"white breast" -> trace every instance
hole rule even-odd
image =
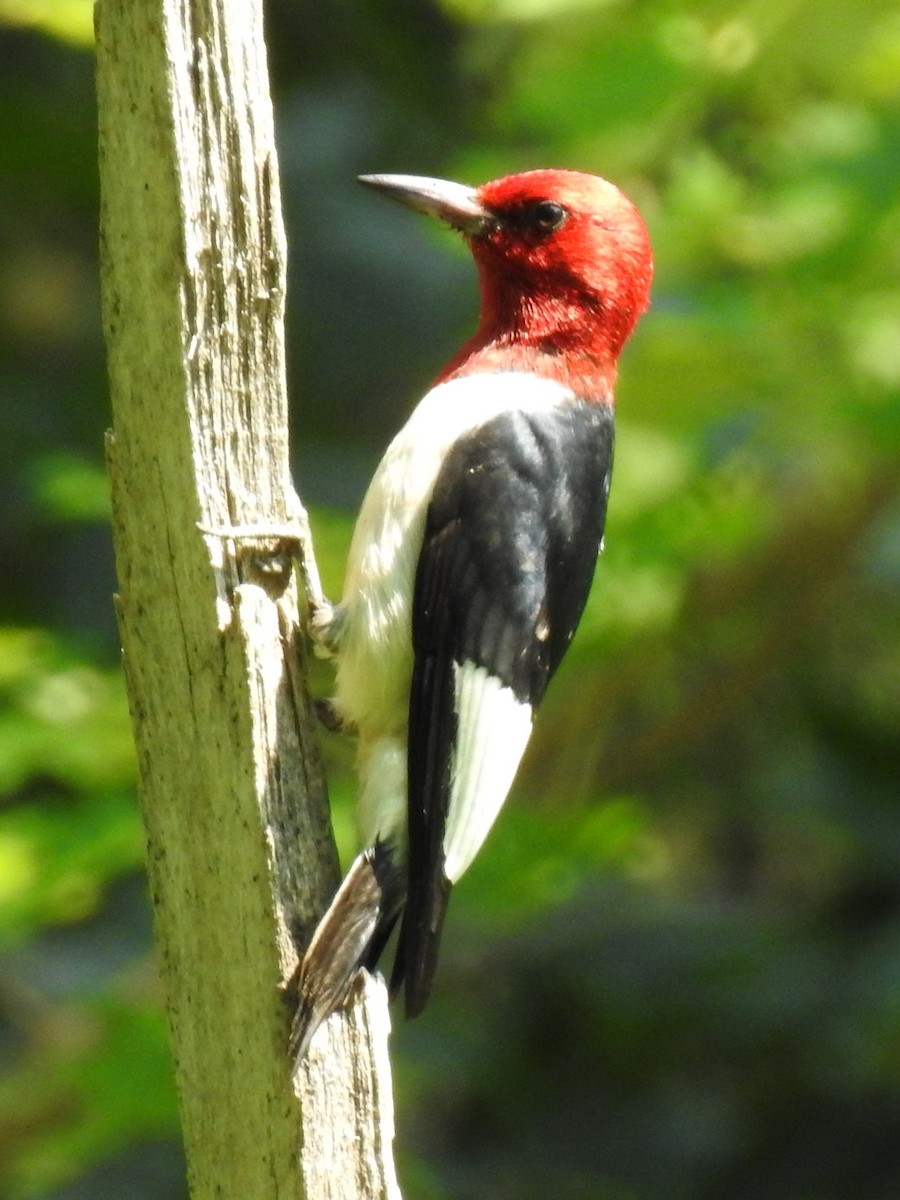
[[[373,478],[362,505],[350,549],[342,606],[341,636],[337,677],[337,701],[342,714],[358,726],[361,740],[386,736],[405,740],[411,668],[411,598],[427,508],[440,467],[450,447],[460,437],[504,412],[548,410],[568,394],[561,384],[526,373],[506,372],[465,376],[438,385],[426,394],[387,450]]]

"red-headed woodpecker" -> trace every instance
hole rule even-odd
[[[446,181],[399,175],[364,176],[362,182],[418,210],[438,216],[465,236],[477,265],[482,302],[478,330],[446,366],[385,453],[365,497],[352,541],[342,602],[312,615],[317,640],[338,659],[334,710],[343,726],[358,733],[359,819],[362,850],[313,937],[301,967],[291,1051],[302,1057],[319,1023],[344,1002],[357,968],[373,969],[397,919],[401,918],[391,989],[404,985],[407,1016],[419,1014],[429,999],[449,892],[476,856],[512,785],[539,703],[575,632],[587,598],[602,541],[613,454],[613,393],[618,355],[648,302],[653,263],[647,231],[635,207],[613,184],[591,175],[561,170],[537,170],[502,178],[475,189]]]

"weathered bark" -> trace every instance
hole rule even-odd
[[[285,249],[261,20],[258,0],[100,0],[97,6],[103,297],[113,412],[108,448],[119,586],[118,610],[139,766],[157,939],[166,994],[192,1192],[195,1200],[396,1197],[384,986],[368,984],[346,1018],[330,1021],[294,1082],[285,1055],[288,1014],[280,989],[296,965],[295,937],[302,941],[334,890],[338,872],[296,625],[298,606],[289,538],[228,539],[201,529],[250,525],[271,529],[303,523],[304,515],[289,478],[283,332]]]

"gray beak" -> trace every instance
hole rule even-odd
[[[440,179],[399,174],[395,175],[359,175],[360,182],[415,210],[439,217],[454,228],[468,235],[476,235],[484,231],[493,219],[491,214],[478,203],[475,190],[459,183]]]

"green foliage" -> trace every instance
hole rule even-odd
[[[120,672],[89,665],[44,631],[7,628],[0,632],[0,787],[8,800],[0,810],[0,945],[16,944],[46,924],[83,920],[97,910],[105,882],[117,874],[137,868],[142,858],[142,837],[131,793],[134,776],[134,757]]]
[[[110,506],[109,491],[105,475],[95,464],[70,454],[52,452],[35,459],[33,474],[33,490],[36,507],[51,517],[78,521],[109,517]]]
[[[142,865],[143,840],[133,795],[134,758],[121,675],[117,668],[100,669],[48,631],[7,627],[0,630],[0,868],[0,949],[8,963],[0,987],[5,1023],[19,1049],[7,1078],[0,1080],[0,1128],[11,1143],[0,1168],[0,1185],[7,1196],[39,1196],[82,1171],[85,1165],[121,1149],[143,1134],[175,1131],[173,1090],[163,1022],[156,995],[153,967],[132,948],[124,971],[89,966],[86,989],[78,984],[79,962],[62,963],[49,990],[38,982],[49,931],[73,930],[71,954],[101,917],[112,885]]]
[[[299,26],[296,4],[273,0],[268,12],[291,246],[290,338],[300,488],[311,501],[325,585],[337,594],[354,510],[386,438],[471,322],[475,288],[462,250],[450,237],[353,191],[356,171],[409,170],[476,181],[535,165],[595,170],[621,183],[645,212],[658,260],[653,304],[622,361],[616,466],[605,553],[579,636],[547,699],[512,802],[452,902],[433,1008],[395,1033],[401,1158],[407,1194],[434,1197],[737,1200],[893,1198],[900,1164],[900,840],[897,836],[900,682],[900,402],[900,21],[895,0],[761,0],[738,8],[719,0],[449,0],[442,6],[343,5]],[[141,856],[125,705],[115,660],[101,459],[102,371],[96,321],[91,67],[83,51],[6,29],[19,48],[0,87],[0,140],[7,173],[0,250],[7,300],[0,318],[6,587],[0,617],[0,1045],[8,1077],[0,1089],[0,1192],[36,1197],[175,1123],[159,1000],[150,977],[141,889],[121,900]],[[323,736],[341,854],[354,853],[352,745]],[[90,6],[19,2],[14,15],[62,37],[64,15]],[[121,956],[91,957],[92,938],[121,933]]]
[[[48,35],[83,45],[89,44],[93,37],[93,0],[0,0],[0,24],[30,26],[45,31]]]
[[[0,1084],[0,1109],[6,1125],[28,1130],[14,1157],[4,1164],[4,1180],[10,1196],[39,1197],[81,1173],[86,1166],[113,1155],[140,1138],[176,1134],[175,1099],[166,1031],[159,1014],[159,1001],[152,969],[143,969],[132,978],[119,980],[103,998],[69,1007],[33,1024],[29,1057]]]

